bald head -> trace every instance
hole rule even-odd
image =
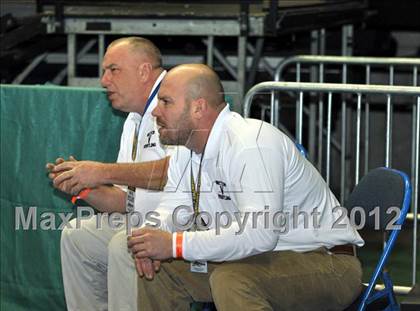
[[[203,152],[210,132],[220,113],[225,107],[223,89],[220,80],[217,75],[212,69],[205,65],[197,64],[188,64],[178,66],[169,71],[163,80],[159,92],[158,97],[159,101],[157,107],[153,110],[152,114],[156,119],[159,129],[160,140],[163,144],[174,145],[183,145],[199,154]]]
[[[168,73],[168,78],[172,76],[178,80],[184,82],[186,100],[191,101],[200,98],[204,98],[213,108],[217,108],[220,106],[224,106],[224,90],[218,75],[208,66],[201,64],[187,64],[185,65],[181,65],[174,68]]]
[[[124,45],[128,45],[131,52],[136,53],[147,61],[151,63],[154,69],[162,67],[162,58],[160,50],[149,40],[145,38],[132,36],[134,37],[126,37],[118,39],[114,41],[108,46],[107,50],[117,46]]]
[[[135,112],[143,114],[147,100],[153,86],[164,69],[160,67],[161,61],[160,52],[152,42],[146,39],[138,37],[128,37],[116,40],[110,44],[104,56],[102,64],[103,74],[101,80],[101,85],[107,89],[108,97],[112,104],[113,108],[127,112]]]

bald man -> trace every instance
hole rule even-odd
[[[54,164],[47,164],[54,187],[68,194],[77,195],[99,211],[106,213],[98,221],[96,216],[86,220],[74,219],[70,222],[72,229],[66,228],[62,231],[61,244],[61,257],[65,295],[68,310],[137,310],[137,277],[134,260],[128,251],[126,242],[127,236],[125,227],[112,220],[108,213],[126,213],[139,212],[143,217],[156,208],[162,192],[151,192],[150,189],[160,190],[166,181],[168,159],[165,148],[159,143],[155,121],[151,114],[157,103],[156,95],[166,71],[162,67],[161,54],[157,47],[149,40],[139,37],[129,37],[116,40],[109,45],[103,59],[101,84],[107,91],[108,97],[114,109],[129,113],[123,129],[117,163],[102,163],[90,161],[77,161],[72,157],[68,162],[59,157]]]
[[[185,145],[189,150],[181,149],[170,161],[167,183],[158,209],[163,219],[161,229],[142,228],[134,231],[127,244],[138,259],[137,269],[140,276],[147,274],[152,281],[139,280],[139,310],[187,310],[192,301],[214,301],[218,311],[233,310],[341,310],[350,304],[361,291],[361,265],[352,252],[354,245],[362,246],[363,241],[344,216],[340,228],[334,228],[334,222],[341,217],[341,211],[335,208],[339,203],[315,168],[301,155],[291,140],[277,129],[262,121],[243,118],[230,110],[223,100],[223,90],[217,75],[205,65],[182,65],[171,70],[165,77],[158,95],[159,102],[153,113],[157,120],[161,142],[170,145]],[[160,266],[160,271],[155,274],[147,260],[152,260],[155,266]],[[294,215],[294,208],[298,208],[299,215]],[[171,210],[171,214],[163,212]]]

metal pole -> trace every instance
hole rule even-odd
[[[309,103],[309,124],[308,128],[309,134],[308,144],[309,146],[308,151],[310,160],[314,162],[315,158],[316,122],[316,105],[311,99]],[[321,32],[318,30],[314,30],[310,32],[311,38],[310,50],[312,55],[316,55],[320,54],[320,47],[321,41],[320,43],[321,37],[320,39]],[[318,73],[316,66],[312,65],[310,68],[310,82],[316,82]],[[322,149],[322,144],[318,143],[318,150]],[[321,166],[318,160],[318,170],[321,171]],[[312,98],[314,94],[310,94],[311,98]],[[319,130],[322,131],[322,129]]]
[[[318,130],[318,169],[320,173],[322,173],[323,151],[323,116],[324,116],[323,109],[324,106],[323,101],[323,94],[319,94],[318,111],[319,122],[318,125],[319,129]],[[323,77],[324,79],[324,68],[322,63],[322,67],[320,64],[319,73],[319,82],[322,83],[324,82]]]
[[[353,53],[353,25],[343,25],[342,28],[342,55],[345,56],[351,56]]]
[[[238,91],[239,99],[241,104],[245,94],[246,71],[246,49],[247,37],[244,35],[240,35],[238,38],[238,65],[237,70],[238,76],[237,74]],[[243,106],[241,105],[238,107],[234,110],[240,114],[243,114]]]
[[[279,104],[278,100],[277,102],[274,102],[274,106],[272,103],[271,108],[273,109],[270,109],[270,123],[277,127],[278,129],[279,125],[278,118],[279,114],[278,110]],[[275,95],[275,92],[273,91],[272,90],[271,95],[272,100]],[[272,102],[273,104],[273,101]]]
[[[359,92],[357,95],[357,107],[356,128],[356,153],[355,174],[355,183],[357,186],[359,179],[359,175],[360,169],[359,171],[360,163],[360,143],[361,123],[361,95]]]
[[[238,80],[238,75],[236,70],[235,69],[223,55],[214,45],[213,48],[213,52],[214,56],[224,67],[234,79]],[[205,39],[201,41],[207,46],[208,44],[207,39],[206,41]],[[239,58],[238,60],[238,66],[239,64]]]
[[[419,171],[420,165],[419,161],[420,155],[420,95],[417,98],[417,103],[416,114],[417,112],[416,121],[416,138],[415,161],[415,171],[413,189],[413,196],[414,200],[413,211],[414,216],[413,223],[413,268],[412,281],[412,285],[416,284],[416,274],[417,252],[417,234],[418,220],[417,216],[418,212],[419,185]]]
[[[316,111],[317,113],[316,107],[316,103],[315,103],[311,101],[309,104],[309,122],[308,131],[309,129],[308,138],[308,157],[311,162],[314,163],[315,159],[316,138]]]
[[[84,57],[88,52],[96,43],[97,42],[96,39],[90,39],[77,54],[76,57],[76,61],[77,61]],[[53,84],[59,85],[64,79],[67,74],[67,66],[60,71],[52,81]],[[100,77],[101,75],[103,73],[100,73]],[[101,67],[102,66],[98,67],[101,68]],[[101,61],[100,64],[102,63]]]
[[[76,35],[72,33],[71,33],[67,35],[67,48],[68,68],[68,74],[67,76],[68,80],[68,84],[70,84],[73,78],[74,79],[76,75]]]
[[[315,157],[316,143],[316,113],[317,115],[316,103],[315,103],[311,100],[309,104],[309,124],[308,131],[309,129],[308,138],[308,154],[309,160],[313,163],[315,163],[316,155]],[[321,83],[323,80],[324,71],[323,70],[323,64],[319,64],[319,74],[318,81]],[[323,147],[319,144],[319,148]],[[322,96],[322,94],[321,94],[317,96]],[[319,99],[322,100],[322,97]],[[320,105],[320,103],[317,104]]]
[[[346,193],[345,189],[346,167],[346,127],[347,119],[346,110],[347,112],[346,102],[342,100],[341,110],[342,114],[341,135],[341,163],[340,168],[341,166],[340,187],[340,201],[343,205]]]
[[[319,31],[317,30],[312,30],[310,34],[311,36],[310,46],[310,50],[312,55],[317,55],[319,52]],[[313,82],[312,80],[311,82]]]
[[[344,25],[342,28],[342,56],[351,56],[353,53],[353,25]],[[343,202],[348,192],[349,192],[351,176],[347,176],[347,172],[350,172],[350,162],[346,164],[347,150],[342,148],[341,162],[344,167],[344,171],[341,177],[341,186],[343,187],[341,193],[341,202]],[[351,139],[352,117],[352,112],[351,108],[346,105],[345,99],[343,99],[344,105],[342,105],[344,109],[346,109],[345,115],[346,117],[346,122],[343,126],[345,126],[344,135],[350,135],[345,138],[345,142],[351,144]],[[345,67],[345,76],[347,80],[347,65],[343,64],[343,71]],[[345,183],[347,179],[348,183]]]
[[[303,92],[299,92],[299,101],[297,113],[297,123],[296,121],[297,126],[297,130],[296,134],[297,140],[299,144],[302,144],[302,129],[303,111]]]
[[[346,56],[349,55],[347,51],[347,45],[348,47],[347,40],[347,25],[343,25],[342,28],[342,39],[341,50],[341,54],[342,56]]]
[[[309,155],[311,161],[315,161],[315,151],[316,129],[316,105],[310,100],[309,107],[309,128],[308,126],[309,134]],[[318,106],[319,118],[319,126],[318,149],[318,169],[322,174],[323,142],[323,94],[319,94]],[[311,45],[311,54],[316,54],[320,55],[325,54],[325,29],[313,31],[311,34],[312,38]],[[316,82],[317,70],[316,66],[311,66],[311,70],[310,74],[311,78],[311,82]],[[319,75],[318,80],[321,84],[323,81],[323,64],[320,64],[318,70]]]
[[[367,96],[365,99],[365,133],[364,142],[365,150],[364,174],[365,176],[368,172],[369,168],[369,148],[370,128],[370,109],[369,100]],[[366,84],[369,85],[370,83],[370,65],[366,65]]]
[[[103,59],[105,52],[105,35],[103,34],[99,34],[98,37],[98,76],[101,77],[102,75],[102,65]]]
[[[414,183],[414,178],[416,170],[415,163],[415,158],[416,138],[416,102],[413,102],[412,111],[412,146],[411,151],[412,149],[411,156],[411,180],[412,186]],[[413,86],[417,86],[418,82],[418,76],[417,78],[418,72],[418,68],[415,66],[413,69]],[[414,197],[413,195],[412,206],[412,210],[414,207]]]
[[[253,57],[250,69],[248,75],[248,79],[246,85],[247,87],[251,87],[254,84],[256,75],[259,65],[261,59],[261,55],[263,50],[264,44],[264,38],[257,38],[256,45],[255,49],[254,50]],[[251,45],[248,42],[247,46]]]
[[[320,30],[319,39],[319,53],[320,55],[324,55],[325,54],[326,44],[326,32],[325,28],[321,28]]]
[[[385,161],[385,166],[387,167],[391,167],[391,157],[392,129],[392,113],[391,96],[389,93],[387,96],[386,121],[386,140]]]
[[[44,53],[39,55],[34,59],[32,61],[16,78],[12,81],[12,84],[21,84],[30,73],[46,58],[48,54],[46,53]]]
[[[296,82],[301,82],[301,63],[299,62],[297,63],[296,64]]]
[[[271,66],[266,57],[261,57],[260,60],[261,63],[265,69],[270,75],[270,76],[274,78],[275,72],[275,71]],[[256,50],[251,44],[247,43],[247,49],[251,54],[255,54],[256,52]]]
[[[332,94],[330,91],[328,94],[328,99],[327,126],[327,137],[326,148],[327,146],[326,155],[326,182],[328,186],[330,183],[330,163],[331,145],[330,147],[331,141],[331,127],[332,107]]]
[[[208,36],[207,41],[207,65],[212,68],[213,66],[213,58],[214,40],[214,36]]]
[[[347,171],[346,162],[346,154],[347,150],[346,146],[347,142],[347,106],[345,96],[345,94],[342,95],[342,102],[341,109],[342,113],[341,144],[341,156],[340,163],[341,161],[340,191],[340,201],[343,205],[346,195],[346,175]],[[345,84],[347,83],[347,65],[343,63],[342,74],[342,83]]]

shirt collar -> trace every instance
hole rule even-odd
[[[222,135],[224,129],[224,125],[226,118],[232,114],[227,103],[226,105],[219,114],[214,123],[212,127],[206,144],[204,157],[203,162],[206,160],[212,159],[217,157],[219,150],[219,146],[221,141]],[[200,162],[201,155],[202,154],[198,155],[193,152],[193,157],[194,161]]]

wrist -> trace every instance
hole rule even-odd
[[[71,200],[72,203],[75,204],[76,204],[77,200],[85,200],[88,196],[90,193],[92,189],[90,188],[86,188],[82,190],[81,190],[77,196],[73,196]]]
[[[172,235],[172,257],[178,259],[183,258],[183,232],[174,232]]]
[[[100,184],[108,184],[112,183],[111,179],[112,172],[111,174],[112,169],[111,164],[105,163],[99,163],[98,177],[99,175],[98,182]]]

